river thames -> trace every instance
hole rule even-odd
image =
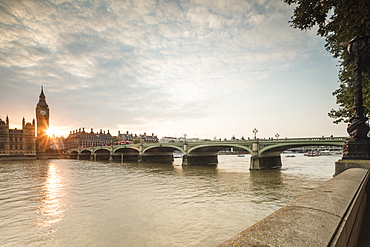
[[[97,162],[70,160],[0,161],[0,238],[1,246],[150,246],[216,246],[298,197],[331,178],[334,173],[334,164],[342,156],[327,156],[309,157],[298,154],[293,157],[286,157],[282,154],[282,170],[256,171],[249,171],[250,154],[240,158],[235,155],[218,155],[219,163],[217,167],[181,167],[181,159],[175,159],[173,164],[158,164]]]

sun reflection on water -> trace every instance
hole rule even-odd
[[[40,214],[37,224],[40,227],[48,227],[63,220],[63,211],[64,213],[63,206],[63,202],[62,198],[64,193],[63,188],[62,178],[60,172],[55,164],[50,163],[48,167],[46,179],[42,187],[42,192],[41,205],[38,209],[38,213]]]

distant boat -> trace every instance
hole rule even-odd
[[[320,156],[320,154],[318,152],[312,151],[311,152],[305,153],[304,156],[314,157],[315,156]]]
[[[324,151],[320,151],[320,155],[329,156],[330,155],[334,155],[334,152],[332,152],[328,150],[322,150]]]
[[[320,155],[342,155],[343,153],[342,151],[338,151],[332,150],[334,151],[328,150],[322,150],[324,151],[320,151]]]
[[[173,155],[174,158],[182,158],[183,156],[184,155],[180,152],[174,152]]]

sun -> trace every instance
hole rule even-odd
[[[49,127],[46,131],[46,135],[48,135],[50,137],[60,136],[62,134],[61,130],[55,127]]]

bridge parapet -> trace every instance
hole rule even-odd
[[[261,142],[270,142],[268,141],[275,142],[289,142],[304,141],[308,142],[313,141],[346,141],[347,137],[313,137],[309,138],[288,138],[264,139],[257,139]]]

